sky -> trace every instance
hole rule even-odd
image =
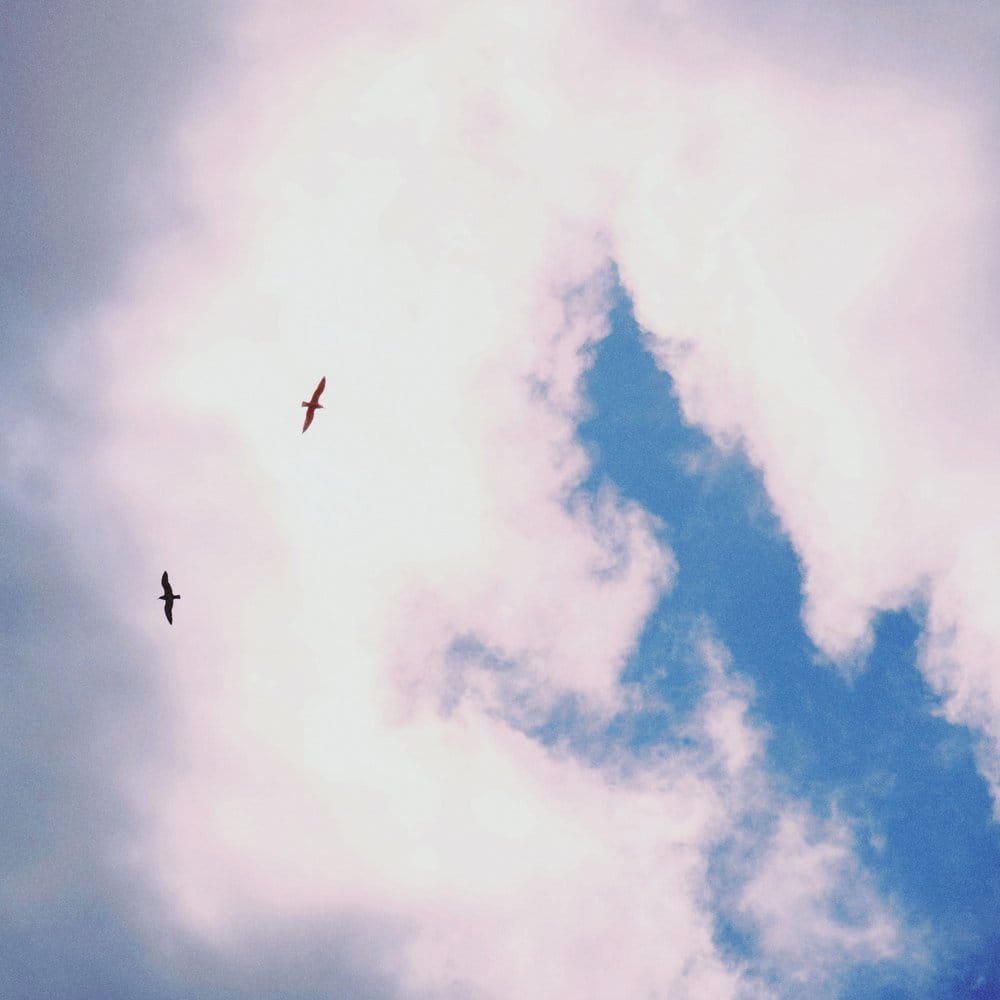
[[[0,995],[11,1000],[327,1000],[529,1000],[1000,997],[1000,487],[996,189],[1000,18],[988,5],[747,2],[388,3],[56,2],[0,10],[0,686]],[[325,375],[324,406],[305,435],[300,404]],[[180,596],[169,625],[157,598],[164,569]]]

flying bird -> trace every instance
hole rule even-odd
[[[168,572],[164,570],[161,581],[165,593],[159,599],[165,601],[164,610],[168,623],[172,624],[172,612],[173,602],[181,597],[181,595],[173,593],[168,577]]]
[[[308,429],[314,418],[316,410],[324,407],[318,401],[325,387],[326,381],[325,376],[319,382],[309,402],[304,401],[300,404],[308,409],[307,410],[302,431],[303,433]]]

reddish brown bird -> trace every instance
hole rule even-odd
[[[304,433],[309,427],[314,419],[315,411],[324,407],[318,401],[325,388],[326,380],[324,376],[317,386],[309,402],[303,401],[301,405],[307,408],[307,410],[302,431]]]

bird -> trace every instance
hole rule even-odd
[[[308,429],[314,418],[316,410],[323,407],[318,400],[325,388],[326,380],[325,375],[320,381],[315,390],[309,402],[304,401],[301,403],[302,407],[306,407],[307,411],[302,430],[303,434]]]
[[[173,593],[168,577],[168,572],[164,570],[161,581],[165,593],[159,599],[165,601],[164,610],[168,623],[172,624],[172,609],[174,601],[180,599],[181,595]]]

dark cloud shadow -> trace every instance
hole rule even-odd
[[[89,582],[69,568],[56,532],[28,523],[4,503],[4,565],[0,580],[0,627],[4,651],[0,688],[0,807],[4,833],[0,841],[0,995],[16,1000],[40,998],[165,996],[143,964],[143,946],[129,925],[127,898],[128,874],[116,859],[116,847],[136,829],[136,820],[124,790],[127,768],[163,753],[167,742],[161,722],[163,701],[147,665],[154,659],[107,618]]]
[[[154,658],[107,616],[94,580],[75,568],[53,506],[64,458],[81,447],[91,429],[83,414],[52,398],[42,364],[55,339],[74,335],[61,325],[69,314],[107,296],[131,247],[154,220],[136,215],[137,201],[123,193],[142,169],[161,169],[171,124],[213,65],[224,7],[181,0],[177,3],[12,0],[0,6],[0,194],[5,211],[0,252],[0,410],[6,428],[42,413],[47,434],[39,442],[27,437],[31,469],[22,477],[8,469],[1,490],[0,634],[3,639],[0,729],[0,995],[11,998],[168,996],[144,965],[143,946],[128,923],[129,875],[115,861],[115,847],[138,823],[123,790],[126,769],[165,751],[163,698],[148,667]]]
[[[239,947],[229,950],[209,951],[190,940],[174,950],[169,958],[179,981],[187,984],[198,997],[224,997],[228,1000],[325,1000],[330,997],[348,997],[360,1000],[390,1000],[400,995],[397,980],[407,928],[363,912],[355,911],[308,919],[284,921],[262,918],[238,928]]]
[[[173,123],[200,87],[204,87],[220,64],[225,24],[234,9],[232,3],[179,0],[168,4],[145,0],[60,0],[39,4],[26,0],[13,0],[0,6],[0,91],[4,96],[0,130],[0,187],[4,195],[4,230],[0,237],[0,275],[35,311],[52,316],[106,291],[134,240],[158,220],[154,213],[170,208],[155,199],[168,196],[166,155]],[[158,184],[145,184],[146,208],[155,215],[138,216],[140,200],[134,196],[138,178],[152,173]]]
[[[222,64],[224,28],[235,6],[229,1],[78,0],[10,0],[0,6],[0,202],[3,206],[0,260],[0,416],[9,428],[16,413],[54,404],[41,369],[55,338],[74,343],[74,366],[86,381],[97,374],[96,357],[72,314],[113,295],[129,252],[150,232],[177,223],[182,215],[169,183],[172,128],[178,116]],[[80,431],[79,414],[71,420]]]
[[[726,0],[705,14],[714,29],[744,47],[748,47],[815,80],[842,81],[869,75],[896,77],[898,83],[919,82],[933,89],[986,103],[1000,62],[1000,14],[995,6],[988,4],[958,6],[950,0],[915,0],[906,4],[873,5],[863,0],[838,0],[834,3],[818,4],[803,0]]]
[[[397,994],[394,977],[408,928],[364,912],[337,912],[313,919],[280,919],[248,913],[227,947],[211,948],[185,933],[173,920],[169,901],[157,897],[148,871],[136,869],[129,860],[131,844],[141,842],[144,819],[133,793],[137,781],[151,780],[171,763],[175,746],[169,702],[157,671],[155,651],[124,632],[109,616],[95,582],[69,566],[55,531],[16,518],[11,508],[0,509],[4,524],[4,570],[0,577],[0,633],[3,653],[0,677],[0,921],[0,996],[7,1000],[173,1000],[188,996],[206,1000],[324,1000],[331,996],[387,1000]],[[150,586],[150,615],[159,615],[153,579]]]
[[[96,371],[96,363],[73,318],[113,295],[132,250],[152,233],[184,221],[170,181],[173,125],[223,64],[225,29],[239,6],[226,0],[50,0],[11,0],[0,5],[0,194],[4,210],[0,246],[0,404],[12,467],[0,485],[0,996],[7,1000],[213,1000],[319,1000],[338,995],[379,1000],[395,995],[387,980],[391,950],[402,932],[363,914],[336,914],[310,921],[266,921],[245,928],[235,951],[213,951],[184,936],[128,856],[146,821],[131,790],[137,780],[170,765],[175,748],[170,705],[157,668],[156,651],[125,629],[109,610],[121,586],[77,565],[60,508],[70,490],[64,476],[96,432],[85,400],[61,399],[50,387],[44,365],[52,346],[71,347],[80,365]],[[129,558],[127,537],[82,495],[70,499],[85,508],[74,524],[90,523],[109,547],[108,566]],[[150,584],[150,615],[163,617],[156,601],[158,570]]]

